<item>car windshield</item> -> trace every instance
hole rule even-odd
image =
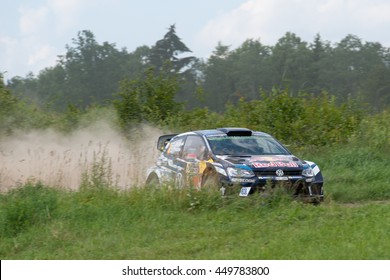
[[[215,136],[207,138],[209,143],[212,150],[215,155],[247,156],[258,155],[290,155],[289,151],[285,149],[282,145],[273,138],[269,136],[251,135],[253,136]]]

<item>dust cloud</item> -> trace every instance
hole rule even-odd
[[[69,135],[64,135],[52,130],[33,131],[28,133],[18,133],[0,140],[0,192],[30,181],[39,181],[46,185],[71,189],[75,190],[79,188],[83,175],[90,173],[94,165],[98,164],[105,165],[113,183],[121,189],[142,185],[145,181],[147,168],[153,165],[159,153],[156,147],[156,139],[163,133],[159,130],[149,126],[143,126],[136,130],[132,131],[130,140],[119,133],[109,124],[104,122],[99,122],[86,128],[74,132]]]

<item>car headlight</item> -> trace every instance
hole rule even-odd
[[[252,170],[248,169],[238,168],[233,167],[229,167],[227,168],[227,172],[229,176],[230,177],[247,178],[253,177],[255,176]]]
[[[306,177],[312,177],[314,176],[314,172],[313,169],[309,166],[303,170],[302,175]]]

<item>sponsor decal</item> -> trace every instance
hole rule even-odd
[[[290,162],[276,161],[272,161],[270,162],[254,162],[252,163],[255,168],[259,168],[276,167],[299,167],[299,165],[295,162]]]
[[[248,183],[254,183],[255,181],[255,179],[239,178],[232,178],[231,181],[233,182]]]

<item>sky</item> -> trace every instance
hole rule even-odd
[[[55,65],[58,57],[66,52],[66,45],[72,46],[72,39],[77,37],[79,31],[90,30],[99,44],[106,42],[113,44],[119,49],[126,48],[128,52],[132,52],[138,47],[145,45],[150,47],[163,37],[173,23],[176,27],[176,33],[192,51],[194,56],[206,59],[211,55],[218,43],[229,46],[233,49],[238,48],[247,39],[259,40],[262,44],[273,45],[288,32],[292,32],[308,43],[312,42],[316,34],[320,34],[322,40],[336,43],[350,34],[357,36],[364,42],[379,42],[385,47],[390,47],[390,0],[384,0],[172,0],[2,0],[0,4],[0,71],[6,80],[16,76],[24,77],[30,73],[38,75],[41,70]]]

